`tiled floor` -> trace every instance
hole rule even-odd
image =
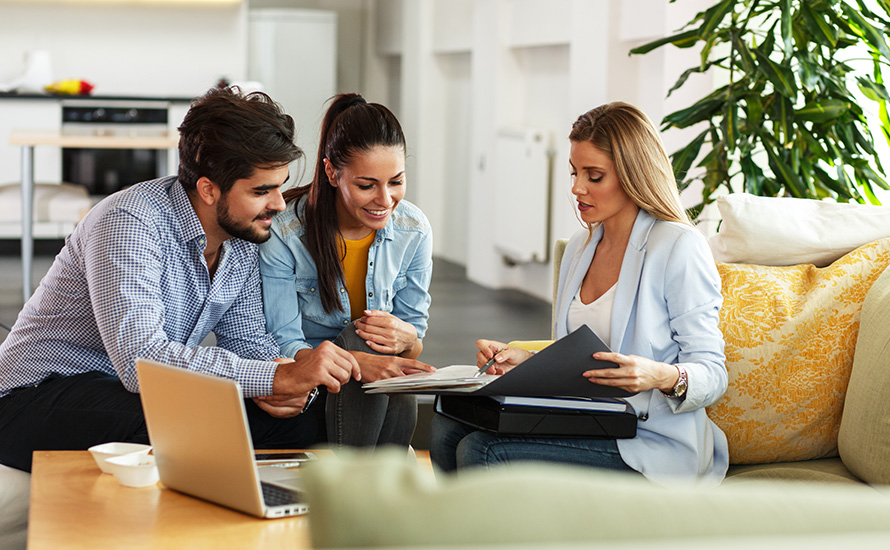
[[[549,339],[551,304],[517,291],[488,289],[467,280],[463,266],[436,258],[431,288],[432,302],[430,317],[430,327],[424,341],[424,349],[421,360],[438,367],[454,364],[475,364],[475,341],[481,337],[505,341],[517,339]],[[0,323],[11,327],[22,305],[21,280],[21,265],[17,241],[0,241]],[[37,241],[34,268],[34,286],[47,270],[62,243],[58,241]],[[422,400],[414,446],[420,449],[427,448],[429,418],[431,414],[429,400]],[[7,330],[0,328],[0,341],[6,338]]]

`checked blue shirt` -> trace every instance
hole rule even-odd
[[[71,235],[0,348],[0,398],[16,387],[37,384],[52,373],[68,376],[93,371],[117,375],[129,391],[139,392],[134,360],[139,357],[238,380],[246,397],[270,395],[280,349],[265,328],[256,244],[233,238],[223,244],[219,266],[211,281],[203,255],[206,245],[206,235],[182,186],[174,176],[145,182],[110,196],[93,208]],[[198,344],[213,331],[218,347],[202,347]]]

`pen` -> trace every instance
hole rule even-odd
[[[474,377],[477,377],[483,374],[490,369],[493,364],[495,363],[495,359],[496,355],[506,350],[508,348],[503,348],[494,353],[492,357],[478,370]]]

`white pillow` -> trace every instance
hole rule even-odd
[[[727,263],[743,263],[774,266],[785,266],[801,264],[812,264],[823,267],[862,245],[890,235],[890,207],[840,203],[808,199],[761,197],[743,193],[736,193],[717,198],[717,205],[723,221],[717,233],[709,241],[715,260]]]

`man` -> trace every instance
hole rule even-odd
[[[82,449],[107,441],[149,442],[138,392],[135,359],[141,357],[238,380],[244,390],[255,447],[307,447],[316,440],[315,415],[300,415],[311,390],[322,385],[332,392],[360,373],[354,356],[327,342],[297,361],[279,358],[279,347],[265,329],[256,244],[269,239],[271,218],[285,207],[280,188],[287,181],[289,164],[303,155],[294,142],[294,122],[265,94],[242,95],[234,89],[214,89],[193,103],[180,128],[180,175],[144,182],[110,196],[93,208],[71,235],[0,348],[0,462],[29,472],[34,449]],[[217,347],[199,346],[211,331],[216,335]],[[194,406],[201,407],[201,395],[195,395]]]

